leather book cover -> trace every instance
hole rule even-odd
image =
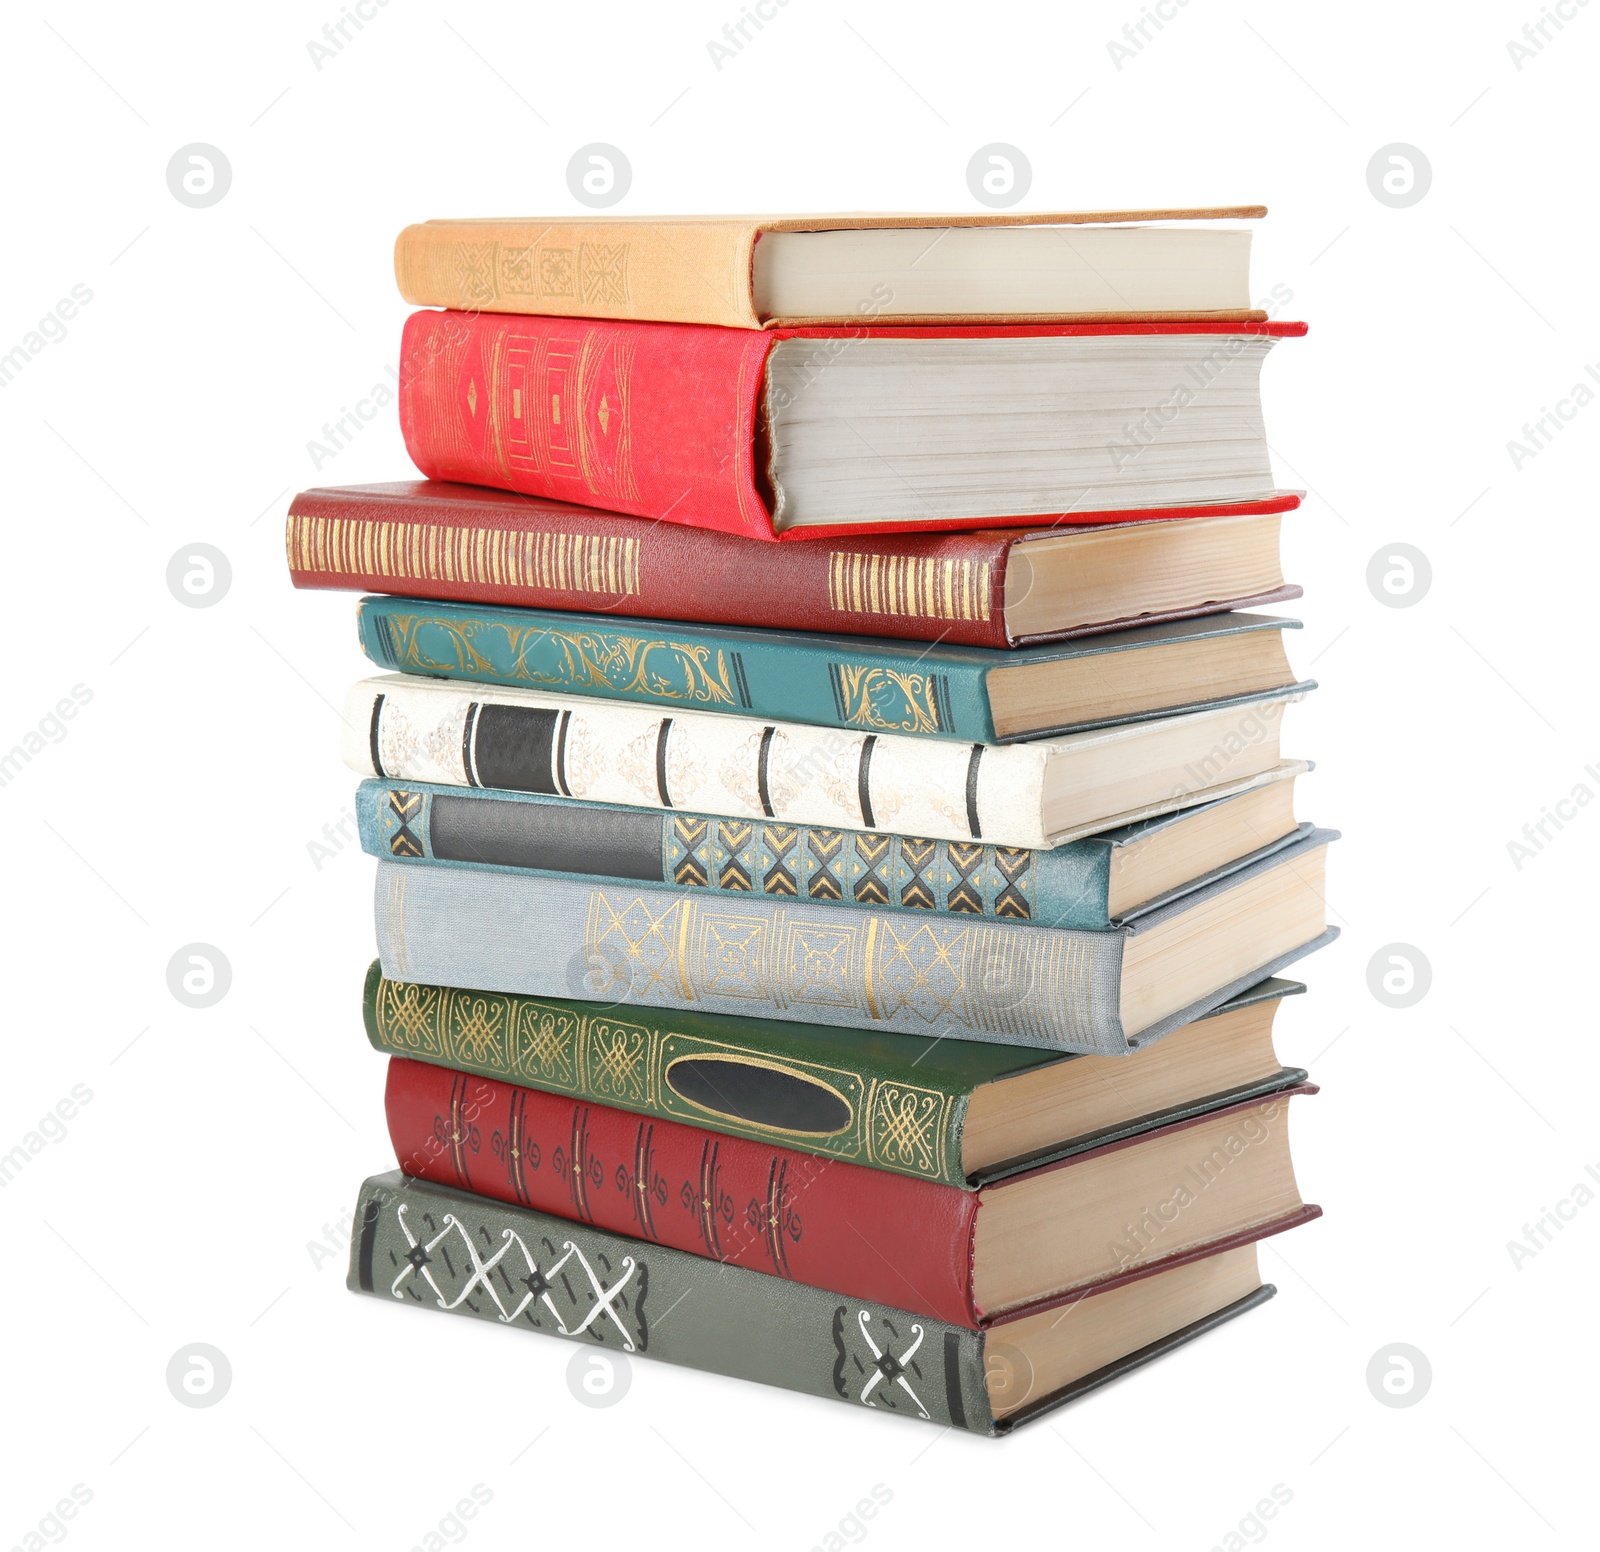
[[[1062,1157],[1305,1081],[1305,1072],[1287,1068],[1258,1083],[1244,1083],[1101,1130],[1059,1138],[1057,1146],[970,1177],[964,1172],[962,1142],[971,1095],[986,1084],[1067,1061],[1116,1062],[1122,1060],[957,1040],[930,1043],[922,1037],[700,1011],[620,1010],[607,1004],[443,987],[389,979],[375,961],[366,974],[362,1014],[370,1043],[380,1052],[628,1111],[965,1189]],[[1258,1002],[1304,993],[1303,983],[1272,978],[1236,996],[1190,1027],[1199,1038],[1209,1023]],[[1114,1086],[1122,1075],[1111,1066],[1105,1081]]]
[[[1001,1314],[1014,1318],[1021,1310],[989,1311],[977,1306],[973,1282],[975,1226],[988,1194],[1009,1189],[1003,1182],[968,1191],[659,1119],[396,1057],[389,1062],[385,1115],[401,1172],[703,1257],[975,1329]],[[1146,1276],[1221,1248],[1220,1243],[1189,1238],[1158,1258],[1128,1260],[1117,1273],[1052,1291],[1026,1308],[1050,1307],[1082,1295],[1086,1288]],[[1305,1085],[1214,1113],[1238,1118],[1226,1149],[1243,1157],[1254,1131],[1281,1118],[1290,1095],[1315,1091]],[[1035,1169],[1061,1173],[1137,1146],[1155,1134],[1145,1134]],[[1309,1215],[1305,1210],[1251,1229],[1240,1241],[1296,1226]],[[1192,1119],[1161,1130],[1164,1139],[1194,1126]]]
[[[469,603],[833,633],[1000,648],[1023,643],[1009,635],[1004,604],[1008,564],[1015,544],[1049,535],[1050,529],[826,538],[786,549],[716,530],[646,520],[485,487],[418,481],[303,490],[291,502],[286,522],[286,553],[293,585]],[[1287,584],[1271,591],[1085,624],[1026,640],[1069,639],[1138,625],[1272,606],[1301,597],[1300,587]]]
[[[352,1232],[347,1287],[389,1304],[450,1313],[834,1400],[870,1410],[994,1436],[1107,1383],[1272,1296],[1269,1284],[1208,1313],[997,1421],[986,1383],[986,1334],[750,1271],[390,1172],[363,1182]],[[461,1392],[469,1405],[491,1394],[488,1381]]]
[[[1093,212],[1011,212],[654,218],[592,216],[582,219],[443,219],[408,225],[398,236],[393,254],[400,295],[412,305],[513,314],[544,314],[758,328],[782,323],[757,312],[752,275],[754,249],[763,232],[892,228],[1112,224],[1184,220],[1258,219],[1267,213],[1262,205],[1222,207]],[[1231,316],[1254,320],[1265,314],[1252,310]]]
[[[995,744],[1161,717],[1221,704],[1223,699],[1193,698],[1193,690],[1218,687],[1217,677],[1186,692],[1191,698],[1141,709],[1125,699],[1098,708],[1102,715],[1000,733],[990,695],[990,674],[1127,652],[1161,653],[1198,640],[1301,629],[1299,620],[1237,612],[1007,650],[938,643],[912,646],[881,640],[736,626],[681,625],[668,631],[645,619],[597,620],[591,615],[418,601],[380,596],[360,600],[357,633],[368,658],[382,670],[675,708],[721,712],[854,730]],[[1307,688],[1286,671],[1283,681],[1253,694]]]
[[[777,533],[764,495],[758,433],[768,354],[779,339],[920,338],[1249,333],[1279,338],[1305,333],[1304,323],[1216,322],[1029,325],[968,328],[749,329],[451,311],[413,313],[403,330],[399,401],[401,430],[413,463],[429,479],[500,487],[531,495],[765,540],[806,540],[845,535],[1039,527],[1290,510],[1299,498],[1282,493],[1247,502],[973,520],[962,518],[790,528]]]

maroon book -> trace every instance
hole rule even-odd
[[[392,1142],[404,1173],[696,1254],[976,1329],[995,1317],[1075,1298],[1298,1225],[1321,1211],[1300,1201],[1287,1155],[1286,1100],[1315,1089],[1305,1084],[1229,1106],[970,1190],[904,1176],[395,1057],[390,1063],[385,1105]],[[1033,1225],[1075,1219],[1076,1251],[1054,1255],[1056,1233]],[[1154,1161],[1161,1189],[1149,1198],[1133,1183]],[[1051,1243],[1017,1257],[1016,1242],[1042,1235]]]
[[[304,490],[290,504],[286,534],[287,557],[294,585],[506,606],[931,641],[1000,648],[1277,603],[1300,596],[1301,588],[1290,586],[1037,633],[1012,635],[1006,619],[1007,579],[1014,562],[1026,566],[1029,542],[1063,535],[1061,529],[1016,529],[942,534],[857,536],[779,545],[708,529],[652,521],[479,486],[434,480]],[[1180,533],[1164,528],[1169,544]]]

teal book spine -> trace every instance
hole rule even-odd
[[[1058,731],[1106,726],[1155,714],[1141,711],[998,736],[989,691],[989,675],[1107,654],[1155,649],[1193,639],[1295,628],[1298,622],[1241,614],[1157,624],[1095,637],[1007,650],[723,625],[704,625],[372,596],[357,606],[361,647],[375,664],[402,673],[697,711],[763,718],[877,734],[908,735],[988,745]],[[1205,694],[1190,705],[1209,704]]]
[[[696,710],[785,719],[801,723],[988,743],[996,742],[984,677],[995,661],[1015,661],[1018,654],[987,648],[937,648],[878,639],[590,616],[542,610],[488,607],[369,596],[357,606],[361,647],[373,662],[394,671]]]
[[[756,896],[1092,930],[1116,926],[1109,912],[1112,865],[1118,847],[1172,821],[1166,817],[1047,850],[1042,850],[595,804],[550,796],[369,779],[358,788],[356,810],[363,850],[384,860],[528,872],[605,884],[634,883],[727,896]],[[1306,824],[1183,886],[1191,889],[1242,869],[1311,831]],[[1165,894],[1141,906],[1139,915],[1166,902]]]

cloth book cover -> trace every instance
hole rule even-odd
[[[969,1175],[963,1166],[963,1138],[973,1093],[984,1085],[1068,1062],[1123,1060],[956,1040],[928,1041],[917,1036],[689,1011],[620,1010],[610,1005],[417,984],[389,979],[375,961],[365,977],[363,1015],[369,1040],[378,1051],[626,1110],[963,1189],[1305,1081],[1304,1071],[1289,1069],[1058,1141],[1056,1146]],[[1300,982],[1269,978],[1236,996],[1190,1027],[1197,1036],[1230,1013],[1305,991]],[[1126,1084],[1131,1074],[1107,1071],[1106,1085]]]
[[[594,616],[425,602],[384,596],[363,598],[358,607],[358,632],[364,652],[380,668],[412,674],[649,705],[769,718],[860,731],[990,744],[1112,725],[1256,698],[1224,695],[1163,704],[1159,692],[1151,710],[1129,709],[1130,696],[1096,715],[1053,726],[1024,723],[1022,732],[1000,731],[990,696],[990,675],[1145,651],[1159,662],[1163,649],[1199,640],[1300,629],[1298,620],[1235,613],[1148,626],[1066,642],[1003,650],[935,644],[912,648],[894,642],[737,627],[678,627],[668,633],[644,619],[596,620]],[[1290,675],[1269,690],[1307,689]]]
[[[436,480],[311,489],[293,497],[286,523],[286,552],[294,586],[396,594],[444,601],[879,637],[997,648],[1283,603],[1302,595],[1297,585],[1100,621],[1045,635],[1013,636],[1007,621],[1006,598],[1017,546],[1048,537],[1048,529],[816,539],[783,550],[733,534],[615,514],[483,487]]]
[[[1228,1299],[1199,1318],[1153,1335],[1135,1349],[999,1418],[984,1378],[989,1335],[736,1267],[391,1172],[364,1181],[352,1235],[347,1287],[391,1304],[456,1314],[788,1389],[980,1434],[1000,1434],[1135,1369],[1273,1296],[1271,1284]],[[1079,1308],[1118,1296],[1114,1290],[1087,1298]]]
[[[733,903],[680,891],[618,889],[561,879],[493,871],[422,867],[379,861],[374,912],[383,974],[394,980],[644,1007],[679,1008],[1115,1055],[1148,1045],[1334,939],[1337,928],[1273,952],[1233,981],[1142,1029],[1125,1029],[1121,1009],[1122,959],[1129,940],[1332,841],[1335,832],[1316,831],[1262,861],[1115,931],[1079,932],[1008,921],[968,921],[755,898]]]
[[[1295,337],[1306,332],[1302,323],[1214,322],[1031,325],[960,330],[887,328],[764,330],[463,312],[419,312],[409,318],[403,330],[399,412],[406,448],[417,469],[429,479],[493,486],[655,520],[703,527],[756,539],[806,542],[842,534],[1040,526],[1292,509],[1298,497],[1265,490],[1249,501],[973,518],[958,516],[776,529],[763,491],[758,432],[768,355],[780,340],[1159,334]]]
[[[366,780],[357,788],[356,815],[363,850],[386,860],[531,872],[612,884],[633,882],[737,897],[752,895],[1103,930],[1146,914],[1191,890],[1238,871],[1312,832],[1308,823],[1113,918],[1108,907],[1117,851],[1214,806],[1205,804],[1046,850],[680,813],[654,812],[543,795]]]
[[[1257,757],[1274,714],[1292,697],[1263,695],[1235,711],[1190,713],[1212,753],[1187,773],[1184,784],[1141,812],[1104,814],[1082,828],[1047,834],[1043,801],[1045,764],[1089,747],[1088,740],[1116,740],[1152,726],[1181,728],[1181,717],[1001,746],[817,727],[690,710],[664,715],[655,707],[495,686],[469,687],[421,676],[395,675],[360,680],[347,694],[342,715],[342,757],[358,774],[407,782],[540,793],[636,808],[679,809],[732,818],[760,819],[1045,849],[1079,837],[1298,774],[1306,765]]]
[[[977,1224],[990,1192],[1008,1190],[1004,1182],[970,1191],[749,1140],[397,1057],[389,1062],[385,1107],[392,1145],[403,1173],[723,1262],[976,1329],[1009,1310],[982,1309],[974,1280]],[[1206,1116],[1232,1128],[1223,1139],[1192,1142],[1184,1169],[1198,1179],[1215,1141],[1228,1167],[1195,1200],[1225,1204],[1267,1128],[1286,1124],[1289,1095],[1313,1091],[1307,1085]],[[1029,1309],[1069,1301],[1088,1287],[1128,1280],[1223,1248],[1207,1229],[1191,1227],[1192,1214],[1165,1227],[1159,1257],[1131,1238],[1104,1272],[1029,1302]],[[1130,1231],[1101,1200],[1108,1176],[1094,1165],[1137,1144],[1121,1141],[1045,1167],[1057,1173],[1083,1173],[1080,1209],[1111,1243]],[[1305,1207],[1250,1225],[1249,1239],[1285,1231],[1321,1213]],[[1146,1135],[1151,1146],[1193,1132],[1193,1119]]]
[[[581,317],[630,319],[755,328],[775,326],[784,320],[763,317],[757,308],[752,277],[754,249],[764,233],[889,228],[1001,227],[1256,219],[1265,215],[1264,205],[1097,212],[985,212],[650,218],[591,216],[584,219],[443,219],[409,225],[400,233],[393,252],[396,281],[402,297],[412,305],[505,313],[560,313]],[[1238,313],[1240,318],[1264,318],[1259,308]]]

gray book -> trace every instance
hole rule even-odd
[[[1071,1302],[1070,1320],[1054,1302],[980,1329],[965,1328],[722,1263],[406,1177],[395,1171],[365,1181],[352,1234],[348,1287],[389,1304],[445,1312],[571,1340],[611,1354],[648,1357],[981,1434],[998,1434],[1106,1384],[1271,1297],[1275,1290],[1259,1281],[1254,1243],[1245,1243]]]

